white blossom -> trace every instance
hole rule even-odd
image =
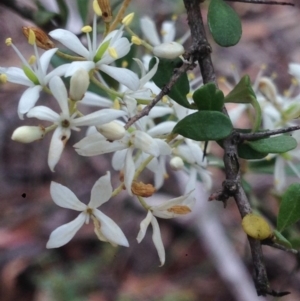
[[[55,248],[60,247],[68,243],[74,236],[84,223],[89,223],[90,218],[93,219],[95,227],[95,231],[99,239],[110,243],[115,246],[120,245],[128,247],[129,244],[123,232],[115,222],[97,208],[109,200],[112,194],[112,189],[110,177],[110,173],[108,171],[107,174],[99,179],[92,188],[90,201],[87,205],[83,203],[77,198],[73,192],[66,187],[56,182],[51,182],[50,193],[53,200],[58,206],[69,209],[75,210],[81,212],[74,220],[55,229],[51,234],[46,247],[49,248]]]

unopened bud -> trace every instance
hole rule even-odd
[[[30,143],[32,142],[43,138],[45,133],[45,129],[43,127],[39,126],[22,126],[18,128],[13,132],[11,139],[18,142],[25,143]]]
[[[113,121],[96,127],[99,132],[105,137],[109,140],[114,141],[114,140],[118,140],[123,138],[126,132],[126,131],[123,126],[116,122],[117,121]]]
[[[183,161],[180,157],[176,156],[177,157],[173,157],[170,161],[170,166],[173,170],[178,171],[176,170],[180,170],[184,167],[184,163]]]
[[[112,18],[112,14],[110,4],[110,0],[97,0],[98,2],[98,4],[102,12],[102,16],[105,23],[107,23],[111,22]]]
[[[168,43],[163,43],[159,45],[154,47],[153,50],[154,55],[155,55],[160,58],[172,59],[176,58],[182,54],[184,53],[184,49],[182,45],[176,42],[166,42]]]
[[[70,83],[70,98],[73,100],[78,101],[76,100],[81,100],[83,97],[88,88],[90,81],[88,72],[84,69],[81,68],[76,71],[71,78]]]
[[[153,185],[151,184],[146,184],[142,182],[138,182],[140,183],[134,181],[132,184],[131,189],[132,193],[135,195],[137,195],[143,197],[149,197],[153,195],[155,191],[155,189]]]
[[[36,45],[40,48],[47,50],[51,49],[55,47],[54,43],[50,40],[49,36],[42,30],[38,28],[34,27],[22,27],[23,34],[24,34],[26,38],[30,41],[30,44],[32,44],[33,40],[33,36],[32,34],[33,32]]]
[[[126,26],[129,26],[131,23],[134,17],[134,13],[131,13],[129,14],[123,18],[122,23],[123,24]]]

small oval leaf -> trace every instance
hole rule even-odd
[[[177,123],[173,130],[174,133],[177,133],[185,137],[192,139],[196,141],[200,141],[219,140],[229,136],[232,130],[232,125],[230,119],[222,113],[215,111],[200,111],[189,115]]]
[[[282,135],[280,136],[272,137],[255,141],[247,142],[247,143],[250,147],[256,151],[263,153],[284,153],[293,149],[297,147],[297,141],[291,136],[286,135]]]
[[[242,33],[242,27],[241,22],[239,17],[233,9],[223,0],[211,0],[208,11],[208,25],[211,33],[216,43],[223,47],[227,47],[232,46],[238,43],[241,37]]]
[[[237,148],[238,152],[238,156],[241,158],[248,160],[254,160],[261,159],[267,156],[269,154],[267,153],[262,153],[257,151],[253,149],[248,145],[244,143],[243,144],[239,144]]]
[[[222,91],[218,89],[214,83],[208,83],[196,90],[193,95],[193,98],[198,110],[210,110],[221,111],[222,108],[224,104],[224,95]]]
[[[277,230],[281,233],[284,229],[300,220],[300,184],[296,183],[295,183],[291,185],[290,185],[285,192],[282,197],[278,215],[277,220]]]

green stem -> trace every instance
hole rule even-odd
[[[106,92],[109,96],[113,98],[118,97],[123,98],[123,93],[116,92],[115,90],[109,88],[96,79],[94,76],[90,76],[90,80],[95,84],[101,89]]]
[[[86,61],[86,58],[82,57],[79,57],[67,54],[59,50],[54,54],[56,54],[60,57],[64,59],[70,60],[73,61]]]

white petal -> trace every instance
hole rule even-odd
[[[157,143],[160,155],[170,155],[172,151],[171,150],[170,146],[163,140],[162,139],[154,138],[154,139],[156,142]]]
[[[180,205],[191,206],[194,204],[194,198],[190,196],[192,192],[189,192],[188,194],[175,198],[169,200],[163,204],[158,206],[154,206],[151,208],[155,216],[167,219],[177,217],[182,215],[166,210],[176,205]]]
[[[84,47],[78,37],[74,34],[67,30],[59,29],[58,29],[51,31],[49,34],[52,38],[58,41],[69,49],[78,54],[90,60],[89,55],[90,55],[88,50]]]
[[[59,48],[55,48],[48,50],[43,53],[40,58],[40,62],[42,69],[43,74],[45,75],[47,74],[47,70],[49,66],[51,58],[52,58],[55,53],[58,49]]]
[[[156,248],[161,264],[160,266],[164,265],[165,261],[165,251],[161,236],[159,225],[155,217],[153,215],[151,222],[153,230],[153,234],[152,236],[153,242]]]
[[[48,165],[51,171],[54,171],[54,169],[60,158],[66,143],[70,136],[71,132],[69,129],[63,131],[59,126],[54,132],[51,140],[49,149],[48,158]]]
[[[152,68],[147,74],[140,79],[140,87],[142,87],[149,81],[150,81],[157,71],[159,62],[159,59],[156,57],[155,56],[156,61],[155,65]]]
[[[34,83],[30,80],[29,79],[21,68],[13,67],[7,68],[4,73],[7,75],[7,79],[9,82],[23,85],[28,86],[34,86]]]
[[[95,63],[92,61],[77,61],[70,63],[65,74],[65,78],[66,77],[72,76],[78,69],[86,69],[84,70],[89,71],[94,68],[95,68]]]
[[[139,80],[137,75],[133,72],[127,69],[121,68],[105,65],[100,65],[99,68],[101,70],[113,78],[117,81],[124,85],[131,90],[136,91],[139,87]]]
[[[73,146],[77,149],[75,149],[77,153],[83,156],[92,156],[113,152],[124,149],[128,147],[126,143],[125,144],[122,140],[112,141],[114,142],[107,141],[107,139],[97,132],[96,134],[90,135],[84,138]]]
[[[292,63],[290,63],[288,67],[289,67],[289,73],[295,77],[299,79],[300,79],[300,64]]]
[[[85,95],[82,100],[77,103],[80,104],[88,105],[92,106],[109,107],[111,107],[113,104],[114,103],[110,100],[97,94],[90,92],[86,92]]]
[[[65,75],[65,74],[68,69],[70,65],[71,64],[64,64],[62,65],[61,65],[57,67],[50,72],[45,76],[45,82],[48,83],[51,78],[55,76],[61,76]]]
[[[42,90],[42,86],[38,85],[38,86],[29,87],[29,88],[25,90],[20,99],[18,106],[18,114],[20,119],[24,119],[23,115],[27,113],[28,111],[34,107],[36,103],[39,98],[41,90]]]
[[[162,31],[162,39],[164,43],[170,42],[174,41],[175,37],[175,33],[176,33],[174,21],[164,21],[162,24],[161,33]]]
[[[168,121],[160,123],[147,131],[147,133],[153,137],[156,137],[162,135],[166,135],[172,132],[172,131],[176,124],[176,122],[172,121]]]
[[[67,116],[69,116],[68,96],[68,94],[64,83],[60,77],[56,76],[50,80],[49,85],[51,91],[53,95],[56,99],[57,100],[63,114]]]
[[[135,170],[135,166],[134,161],[132,156],[133,150],[133,148],[131,147],[127,150],[126,159],[125,157],[124,175],[124,183],[127,191],[129,195],[132,195],[131,187],[134,176]]]
[[[112,163],[112,168],[113,166],[114,170],[121,170],[123,168],[127,152],[127,149],[123,149],[123,150],[116,151],[113,156],[111,163]]]
[[[146,17],[142,17],[140,21],[141,27],[141,29],[144,35],[148,40],[151,44],[155,46],[160,44],[161,43],[158,35],[155,23],[149,17],[145,16]]]
[[[91,208],[97,208],[101,205],[106,202],[111,198],[112,192],[112,187],[111,183],[110,172],[106,172],[108,173],[106,175],[99,178],[94,185],[91,192],[91,197],[90,201],[88,205]]]
[[[151,221],[153,216],[150,210],[149,210],[146,217],[140,224],[140,230],[136,239],[137,239],[138,243],[140,243],[143,239],[146,233],[148,227]]]
[[[47,107],[43,106],[37,106],[33,108],[27,113],[27,117],[30,118],[36,118],[40,120],[42,120],[49,121],[54,123],[59,119],[59,115],[51,109]]]
[[[85,126],[100,125],[105,124],[114,120],[118,118],[126,115],[126,112],[120,110],[108,109],[104,109],[97,111],[87,115],[83,117],[76,118],[73,122],[75,126]]]
[[[277,156],[275,161],[274,172],[274,185],[277,191],[281,193],[284,189],[286,185],[286,174],[284,170],[285,168],[285,163],[284,159],[280,156]]]
[[[80,213],[77,218],[70,222],[59,227],[52,232],[46,246],[46,248],[57,248],[62,246],[66,244],[73,238],[77,231],[81,228],[84,223],[86,218],[86,214],[84,213]]]
[[[83,211],[85,210],[87,206],[79,200],[73,192],[68,188],[67,187],[60,184],[52,181],[50,187],[50,193],[53,200],[60,207],[74,210],[79,211]]]
[[[101,212],[100,210],[96,209],[93,212],[96,217],[100,222],[100,230],[103,235],[107,240],[109,242],[113,244],[115,244],[123,246],[128,247],[129,245],[128,241],[123,232],[117,224],[111,219],[106,215]]]
[[[156,140],[146,133],[142,131],[136,130],[138,131],[133,132],[131,136],[131,140],[135,147],[140,149],[145,152],[156,157],[160,155],[158,145],[156,142]]]

